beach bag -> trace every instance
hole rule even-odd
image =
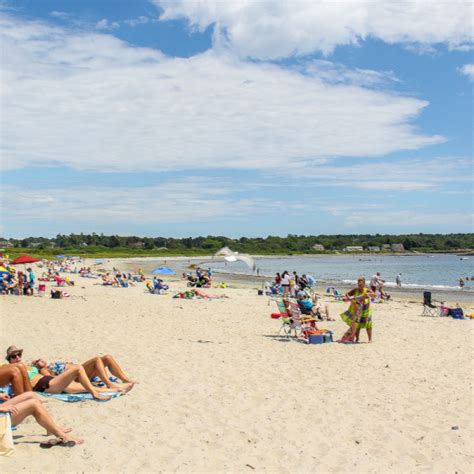
[[[62,294],[61,290],[52,290],[51,293],[51,298],[54,299],[60,299],[62,298]]]
[[[452,308],[454,309],[450,309],[450,313],[453,319],[464,319],[464,316],[462,308]]]
[[[15,450],[13,440],[10,415],[7,413],[0,413],[0,455],[5,456],[11,456]]]

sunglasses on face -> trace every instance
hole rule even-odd
[[[10,355],[9,359],[11,360],[12,359],[20,359],[22,355],[22,353],[18,353]]]

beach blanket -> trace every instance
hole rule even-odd
[[[64,393],[58,394],[54,394],[43,392],[39,393],[39,394],[46,397],[50,397],[61,401],[73,403],[74,402],[79,402],[89,400],[93,400],[103,402],[109,400],[97,400],[93,398],[92,394],[88,393],[84,393],[68,394]],[[111,399],[119,397],[124,393],[121,392],[110,392],[106,393],[112,397]]]

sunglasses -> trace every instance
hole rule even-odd
[[[9,360],[14,359],[18,359],[22,357],[22,353],[14,353],[16,354],[12,354],[9,356]]]

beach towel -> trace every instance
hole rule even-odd
[[[5,456],[11,456],[15,450],[13,441],[10,413],[0,413],[0,455]]]
[[[40,395],[53,398],[62,401],[71,403],[75,402],[79,402],[89,400],[93,400],[103,402],[110,400],[97,400],[93,398],[92,394],[88,393],[84,393],[68,394],[64,393],[58,394],[53,394],[45,392],[39,392],[39,396]],[[116,398],[122,395],[122,392],[110,392],[106,393],[112,397],[111,399]]]

